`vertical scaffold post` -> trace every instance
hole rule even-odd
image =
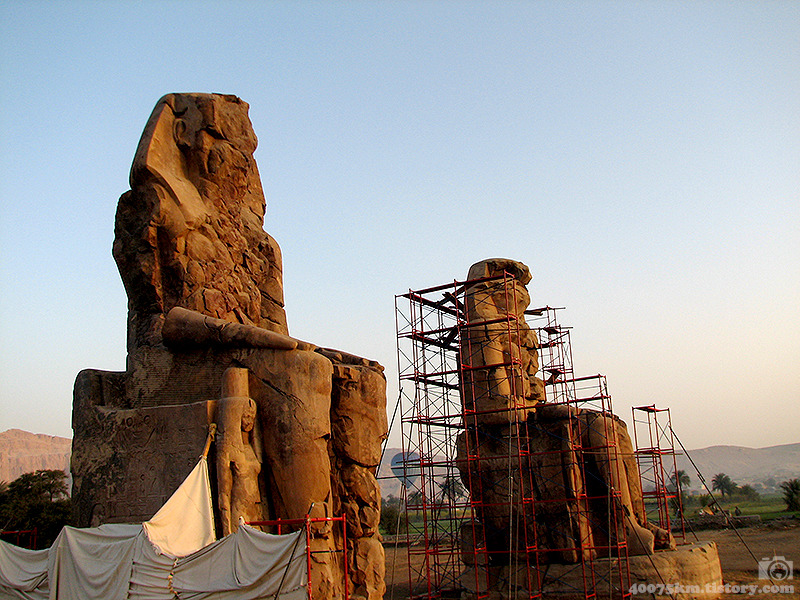
[[[636,452],[642,483],[643,495],[649,518],[658,523],[659,527],[671,531],[677,542],[685,542],[686,537],[683,504],[681,473],[677,467],[677,454],[675,447],[669,408],[658,408],[654,405],[632,407],[632,414]],[[671,511],[675,512],[676,522],[671,519]]]

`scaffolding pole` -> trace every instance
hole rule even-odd
[[[669,408],[657,408],[654,404],[632,408],[632,416],[637,460],[642,482],[643,496],[648,513],[648,518],[658,523],[659,527],[671,531],[677,542],[686,544],[686,531],[684,513],[681,474],[677,467],[677,455]],[[671,518],[671,513],[675,514],[675,519]]]

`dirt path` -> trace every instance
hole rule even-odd
[[[778,522],[738,530],[739,536],[732,530],[703,531],[696,533],[700,539],[713,541],[717,543],[725,583],[733,585],[756,585],[760,587],[771,582],[759,578],[758,561],[766,558],[771,560],[775,556],[781,556],[794,563],[794,579],[785,582],[794,585],[795,594],[784,593],[774,594],[757,593],[752,596],[761,600],[785,600],[800,598],[800,522],[793,520],[784,523]],[[742,598],[743,594],[727,594],[721,597],[727,600],[731,598]],[[750,552],[756,556],[756,561]]]
[[[703,541],[715,541],[718,547],[725,585],[729,583],[731,592],[738,586],[739,593],[727,593],[718,597],[724,600],[751,598],[762,600],[791,600],[800,599],[800,521],[793,520],[785,522],[740,529],[739,533],[744,542],[731,530],[710,530],[697,532],[699,539]],[[407,600],[410,592],[407,548],[398,547],[396,551],[392,545],[386,543],[386,568],[387,590],[384,600]],[[763,593],[763,586],[771,583],[758,577],[758,561],[764,558],[772,559],[773,556],[781,556],[794,563],[794,579],[779,583],[794,585],[795,593]],[[757,586],[743,590],[743,586]],[[687,540],[694,541],[690,533]]]

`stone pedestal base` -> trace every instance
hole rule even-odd
[[[722,584],[722,574],[717,548],[715,542],[700,542],[693,544],[681,546],[674,550],[658,551],[653,554],[629,557],[630,576],[629,589],[635,589],[632,598],[670,598],[681,599],[702,598],[708,600],[719,597],[715,590]],[[515,568],[507,566],[468,568],[461,574],[462,600],[475,600],[479,595],[494,600],[515,600],[529,597],[527,567],[520,565]],[[545,596],[565,600],[573,598],[584,598],[585,580],[590,576],[589,569],[577,564],[550,564],[540,566],[541,591]],[[616,559],[605,558],[593,560],[597,598],[620,597],[621,579]],[[536,580],[536,572],[531,572],[531,579]]]
[[[651,556],[636,556],[630,558],[631,585],[637,585],[637,592],[633,598],[700,598],[710,599],[718,597],[718,593],[706,590],[716,590],[723,582],[721,567],[716,542],[697,542],[697,543],[680,546],[673,550],[657,552]],[[662,580],[668,586],[672,584],[671,594],[660,586]],[[651,584],[657,586],[655,592],[648,591]],[[638,593],[641,588],[644,592]]]

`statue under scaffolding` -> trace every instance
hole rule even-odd
[[[538,598],[547,592],[569,593],[577,597],[628,597],[641,577],[637,566],[645,556],[651,564],[656,551],[676,548],[668,524],[655,525],[647,520],[636,454],[624,422],[613,414],[604,376],[574,377],[569,329],[558,323],[556,307],[528,308],[530,300],[526,286],[532,277],[524,264],[506,259],[491,259],[474,264],[465,280],[397,296],[397,333],[404,454],[408,471],[419,476],[405,478],[405,533],[409,547],[411,597],[437,598],[456,594],[464,598]],[[722,581],[715,547],[709,577],[709,581]]]

